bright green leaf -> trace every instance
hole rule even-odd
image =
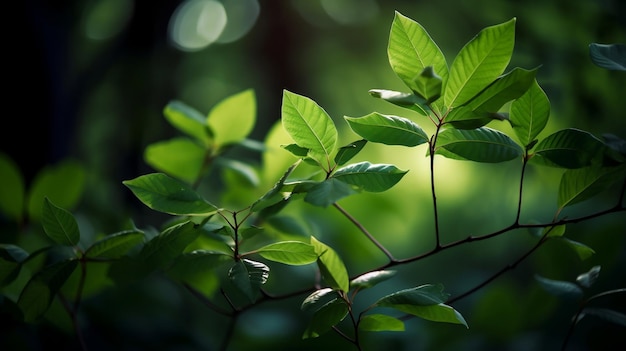
[[[140,201],[150,208],[156,211],[177,215],[193,215],[204,216],[209,215],[217,211],[216,207],[199,196],[190,186],[162,173],[155,173],[140,176],[134,179],[121,182],[129,188]]]
[[[311,243],[314,247],[316,253],[319,257],[317,261],[324,280],[331,288],[346,292],[349,291],[349,280],[347,270],[343,262],[336,252],[330,247],[315,238],[316,237],[311,236]]]
[[[283,174],[279,180],[275,183],[273,187],[260,198],[252,204],[251,209],[252,212],[256,212],[280,202],[284,200],[286,196],[281,193],[285,182],[289,176],[298,165],[300,162],[300,160],[289,167]]]
[[[25,186],[23,177],[20,170],[15,162],[7,155],[1,152],[0,153],[0,184],[2,184],[2,191],[0,191],[0,214],[2,214],[8,219],[10,219],[16,222],[21,222],[24,214],[25,192]]]
[[[401,170],[393,165],[383,164],[372,164],[369,162],[365,161],[354,164],[348,165],[339,169],[333,174],[332,178],[336,179],[351,185],[355,186],[359,189],[369,192],[382,192],[388,190],[400,181],[408,171]]]
[[[73,215],[64,209],[59,207],[54,204],[46,197],[44,200],[42,212],[42,225],[48,237],[52,239],[56,243],[61,245],[74,246],[80,241],[80,234],[77,222]]]
[[[375,112],[362,117],[344,117],[353,131],[368,141],[390,145],[416,146],[428,142],[428,136],[417,124],[403,117],[383,115]]]
[[[256,122],[256,98],[253,90],[249,89],[228,97],[224,99],[212,108],[207,117],[207,124],[211,129],[214,135],[214,141],[219,147],[244,140],[252,130]]]
[[[405,329],[404,322],[399,319],[389,316],[381,314],[374,314],[370,315],[367,315],[362,318],[359,323],[359,329],[363,331],[404,331]]]
[[[600,140],[588,132],[572,128],[568,128],[554,133],[539,141],[535,147],[535,156],[531,160],[545,165],[562,168],[568,168],[572,169],[585,167],[591,165],[594,158],[600,155],[604,145]]]
[[[390,270],[383,270],[379,271],[375,271],[366,273],[352,280],[350,283],[351,288],[363,289],[370,288],[390,278],[395,275],[396,271]]]
[[[461,160],[469,160],[479,162],[492,163],[505,162],[520,157],[523,151],[512,139],[502,132],[486,127],[482,127],[478,129],[463,130],[452,128],[446,129],[440,132],[437,139],[437,146],[436,153],[449,158]]]
[[[253,251],[263,256],[262,257],[272,261],[290,265],[304,265],[316,262],[318,257],[313,246],[304,242],[296,241],[284,241],[267,245]]]
[[[203,145],[208,146],[211,139],[210,136],[210,132],[206,123],[206,119],[199,111],[180,101],[174,100],[167,104],[163,112],[166,119],[173,127],[201,142]]]
[[[526,93],[516,100],[512,102],[510,109],[509,120],[512,127],[520,142],[525,146],[530,145],[545,127],[548,121],[550,113],[550,103],[547,96],[535,80]]]
[[[136,230],[130,230],[109,235],[91,245],[85,252],[85,257],[96,258],[118,258],[127,254],[130,249],[143,242],[145,235],[142,231]]]
[[[183,137],[163,141],[153,143],[147,146],[144,153],[144,158],[146,163],[158,171],[160,171],[189,183],[195,182],[198,179],[208,151],[189,138]]]
[[[304,339],[311,338],[315,338],[327,332],[335,325],[342,321],[348,313],[348,307],[344,301],[340,299],[335,299],[323,306],[315,312],[309,324],[302,337]]]
[[[261,285],[265,284],[269,276],[269,267],[260,262],[244,259],[236,262],[229,270],[228,275],[233,284],[248,298],[250,302],[255,302],[260,290]]]
[[[259,185],[260,181],[257,171],[254,166],[244,162],[238,160],[225,157],[221,157],[216,160],[215,164],[230,171],[231,171],[240,176],[250,185],[255,187]]]

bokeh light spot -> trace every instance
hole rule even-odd
[[[94,6],[90,7],[85,17],[85,21],[84,26],[85,30],[85,34],[88,38],[96,40],[104,40],[109,39],[117,35],[126,27],[132,16],[134,8],[134,1],[128,0],[103,0],[95,2]]]
[[[226,11],[222,3],[212,0],[187,0],[180,4],[171,17],[169,25],[169,37],[173,45],[179,49],[185,51],[197,51],[207,47],[216,41],[222,33],[226,26],[227,20]]]
[[[321,5],[330,17],[338,23],[345,25],[353,25],[365,22],[375,17],[379,10],[378,5],[374,0],[321,0]]]
[[[248,33],[256,22],[260,12],[260,6],[257,0],[223,0],[222,3],[226,12],[228,20],[224,29],[221,35],[217,40],[218,43],[228,43],[233,42],[241,38]]]

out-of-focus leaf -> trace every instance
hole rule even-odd
[[[349,279],[346,267],[341,259],[333,249],[315,238],[316,237],[311,236],[311,243],[314,247],[316,253],[319,257],[317,261],[323,278],[325,281],[331,288],[347,292],[349,291]]]
[[[579,275],[576,279],[577,283],[584,287],[588,288],[592,286],[595,282],[599,276],[601,268],[601,266],[594,266],[587,272]]]
[[[570,299],[575,299],[577,300],[581,298],[583,294],[582,290],[577,284],[565,281],[554,280],[546,278],[536,275],[535,278],[544,289],[549,293],[553,295]]]
[[[145,235],[142,231],[135,230],[126,231],[117,233],[107,236],[91,245],[85,252],[85,257],[96,258],[118,258],[127,254],[130,249],[143,242]]]
[[[0,213],[4,214],[7,218],[20,223],[24,214],[25,192],[25,186],[23,176],[16,163],[5,154],[0,151],[0,184],[2,184],[2,191],[0,191]]]
[[[316,338],[330,330],[335,325],[342,321],[348,313],[348,307],[344,301],[340,299],[334,299],[315,312],[309,324],[302,337],[303,339],[312,338]]]
[[[359,330],[366,331],[404,331],[405,329],[404,322],[399,319],[389,316],[381,314],[371,314],[363,317],[359,323]]]
[[[574,241],[570,239],[562,237],[561,239],[565,244],[573,249],[577,254],[581,260],[585,260],[595,254],[594,250],[588,246],[576,241]]]
[[[533,83],[524,95],[512,102],[509,115],[509,121],[519,141],[527,148],[545,127],[548,121],[550,113],[550,103],[547,96],[535,79]]]
[[[211,296],[219,289],[219,279],[217,276],[216,269],[228,262],[232,262],[234,257],[221,252],[206,250],[195,250],[176,257],[166,272],[171,277],[192,287],[206,296]]]
[[[613,310],[605,308],[585,308],[577,321],[577,322],[585,316],[588,315],[595,316],[604,319],[604,320],[621,326],[626,328],[626,314]]]
[[[522,156],[523,150],[512,139],[502,132],[486,127],[482,127],[477,129],[465,130],[451,128],[441,131],[437,139],[436,153],[448,158],[454,159],[488,163],[496,163],[508,161]]]
[[[154,269],[166,267],[176,257],[182,254],[186,247],[195,240],[197,239],[201,232],[194,223],[188,221],[172,226],[153,238],[145,244],[139,254],[138,259]]]
[[[257,171],[253,166],[247,163],[237,160],[224,157],[221,157],[216,160],[216,164],[222,167],[232,171],[236,174],[240,176],[250,185],[255,187],[259,185],[260,181]]]
[[[337,170],[332,177],[333,178],[354,186],[361,190],[369,192],[382,192],[388,190],[400,181],[408,171],[401,170],[393,165],[385,164],[372,164],[367,161],[357,163],[345,166]]]
[[[18,276],[22,266],[21,264],[28,256],[28,252],[15,245],[9,244],[0,244],[0,288],[14,281]]]
[[[390,278],[395,275],[396,271],[390,270],[383,270],[377,271],[369,272],[358,277],[352,280],[350,283],[351,288],[363,289],[370,288]]]
[[[600,155],[604,145],[600,140],[588,132],[572,128],[568,128],[554,133],[539,141],[535,147],[535,156],[530,160],[541,164],[555,167],[572,169],[585,167],[591,165],[594,158]]]
[[[212,129],[215,144],[219,147],[244,140],[252,130],[256,122],[256,100],[254,92],[251,88],[228,97],[224,99],[212,108],[208,115],[206,124]]]
[[[265,284],[269,276],[269,267],[260,262],[244,259],[236,262],[229,270],[228,275],[233,284],[248,298],[250,302],[255,302],[257,298],[261,285]]]
[[[144,153],[144,158],[147,163],[156,170],[160,171],[189,183],[196,181],[200,174],[207,152],[205,149],[189,138],[181,137],[154,143],[147,146]]]
[[[390,145],[399,145],[411,147],[423,144],[428,141],[428,135],[415,123],[403,117],[383,115],[375,112],[362,117],[344,117],[353,131],[368,141]]]
[[[300,160],[289,167],[281,177],[268,192],[267,192],[259,199],[252,204],[251,209],[252,212],[257,212],[263,209],[273,205],[285,199],[285,195],[280,193],[283,187],[285,182],[289,176],[298,165],[300,162]]]
[[[609,70],[626,71],[626,44],[607,44],[591,43],[589,46],[590,57],[593,63],[598,66]]]
[[[42,225],[46,234],[50,238],[56,243],[61,245],[74,246],[80,241],[80,234],[77,222],[73,215],[64,209],[59,207],[54,204],[46,197],[44,201],[42,212]]]
[[[167,104],[163,112],[166,119],[173,127],[201,142],[203,145],[208,146],[211,139],[210,135],[210,131],[206,122],[205,116],[194,108],[178,100],[173,100]]]

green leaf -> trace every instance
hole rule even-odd
[[[510,108],[509,121],[520,142],[525,146],[529,146],[545,127],[548,121],[550,113],[550,103],[546,94],[535,80],[526,93],[512,103]]]
[[[261,255],[262,257],[272,261],[290,265],[304,265],[316,262],[318,257],[313,246],[304,242],[296,241],[284,241],[267,245],[253,251]]]
[[[107,236],[91,245],[85,252],[85,256],[91,258],[109,258],[111,259],[120,257],[127,254],[130,249],[143,242],[145,235],[142,231],[135,230],[126,231],[117,233]]]
[[[44,200],[42,212],[42,225],[46,234],[50,238],[56,243],[61,245],[74,246],[80,241],[80,234],[77,222],[73,215],[69,212],[55,205],[46,197]]]
[[[324,280],[332,288],[346,292],[349,291],[349,280],[347,270],[343,262],[336,252],[330,247],[316,239],[315,237],[311,236],[311,244],[314,246],[316,254],[319,256],[317,262]]]
[[[153,210],[174,215],[206,216],[216,212],[217,208],[202,198],[188,185],[162,173],[155,173],[140,176],[134,179],[121,182],[129,188],[140,201]]]
[[[309,155],[321,165],[328,165],[332,156],[336,150],[338,135],[334,123],[328,114],[319,105],[309,98],[284,90],[282,104],[282,123],[284,128],[298,146],[309,149]]]
[[[144,245],[138,256],[138,260],[153,269],[166,267],[174,258],[183,253],[188,245],[198,238],[202,231],[192,222],[188,221],[173,226],[165,230],[161,233],[153,238]]]
[[[14,281],[18,276],[21,270],[22,265],[21,263],[28,258],[28,252],[15,245],[9,244],[0,244],[0,288]]]
[[[253,89],[249,89],[233,95],[226,98],[213,107],[209,113],[207,119],[207,124],[211,129],[214,135],[214,140],[218,147],[244,140],[252,130],[256,122],[256,101]]]
[[[588,315],[598,317],[607,321],[621,326],[626,328],[626,314],[614,310],[603,308],[585,308],[582,314],[577,322],[584,317]]]
[[[260,181],[257,171],[253,166],[247,163],[238,160],[232,159],[225,157],[220,157],[216,160],[215,164],[221,167],[231,171],[240,176],[250,185],[255,187],[259,185]]]
[[[359,323],[359,330],[364,331],[404,331],[405,329],[404,322],[399,319],[389,316],[381,314],[374,314],[370,315],[367,315],[362,318]]]
[[[607,44],[591,43],[589,46],[589,51],[590,57],[593,63],[598,66],[609,70],[626,71],[626,44]]]
[[[558,205],[561,209],[581,202],[598,195],[608,188],[616,182],[624,178],[625,168],[610,168],[584,167],[586,168],[568,169],[562,175],[559,187],[558,198]]]
[[[281,177],[268,192],[267,192],[260,198],[252,204],[251,208],[251,212],[257,212],[284,200],[286,196],[281,193],[285,182],[294,169],[299,165],[300,160],[289,167]]]
[[[351,195],[357,193],[357,191],[350,184],[346,183],[339,179],[330,178],[316,184],[309,189],[308,189],[304,200],[309,203],[318,206],[325,207],[329,206],[343,198]]]
[[[349,165],[337,170],[332,177],[333,178],[354,186],[361,190],[369,192],[382,192],[389,189],[399,182],[408,171],[404,171],[399,169],[393,165],[383,164],[372,164],[367,161]]]
[[[515,35],[515,26],[516,18],[512,19],[504,23],[484,28],[464,46],[454,60],[450,68],[450,73],[447,80],[444,79],[444,105],[451,107],[456,107],[464,104],[484,89],[503,73],[510,61],[514,47]]]
[[[428,142],[428,136],[417,124],[403,117],[383,115],[375,112],[362,117],[344,117],[353,131],[368,141],[390,145],[416,146]]]
[[[53,166],[43,168],[36,176],[31,185],[27,201],[27,206],[29,218],[34,221],[39,221],[41,218],[42,204],[46,196],[48,198],[58,206],[71,211],[78,203],[84,191],[85,179],[85,168],[79,163],[72,160],[65,160]]]
[[[426,105],[426,101],[424,98],[420,97],[413,93],[406,93],[388,90],[380,89],[370,89],[369,94],[374,97],[382,99],[395,105],[417,112],[422,115],[427,116],[428,114],[426,111],[431,109]]]
[[[601,266],[597,265],[591,268],[588,272],[581,274],[576,278],[576,282],[582,286],[586,288],[590,288],[596,281],[599,276],[599,274],[601,270]]]
[[[294,156],[299,157],[306,157],[308,154],[310,149],[298,146],[297,144],[290,144],[286,145],[281,146],[286,150],[293,154]]]
[[[7,155],[1,152],[0,153],[0,182],[3,186],[3,188],[0,192],[0,214],[3,214],[6,218],[20,223],[24,215],[25,189],[24,179],[16,163]]]
[[[305,311],[318,310],[322,306],[329,302],[338,298],[339,296],[336,290],[329,288],[323,288],[315,291],[305,298],[301,305],[301,310]]]
[[[335,325],[342,321],[348,313],[348,306],[342,299],[334,299],[315,312],[309,324],[302,337],[303,339],[312,338],[316,338],[330,330]]]
[[[348,162],[360,152],[366,144],[368,140],[361,139],[344,146],[339,149],[335,157],[335,163],[338,165],[342,165]]]
[[[417,78],[428,66],[432,67],[433,71],[445,81],[448,75],[448,69],[445,57],[442,52],[424,28],[420,24],[396,11],[389,35],[388,52],[389,61],[392,69],[401,80],[413,91],[423,96],[430,95],[423,91],[424,89]]]
[[[233,257],[224,253],[220,252],[205,250],[195,250],[176,257],[166,272],[168,276],[193,288],[206,296],[211,296],[220,288],[220,282],[215,270],[226,263],[233,261]]]
[[[518,68],[514,68],[512,71],[500,76],[484,90],[477,95],[465,105],[469,107],[475,112],[486,116],[493,113],[499,112],[503,105],[510,101],[518,99],[526,93],[535,81],[535,77],[537,73],[537,69],[529,70]]]
[[[546,278],[536,275],[535,278],[545,290],[549,293],[553,295],[570,299],[575,299],[577,300],[583,297],[583,291],[579,286],[574,283],[563,281],[554,280]]]
[[[570,239],[562,237],[561,240],[574,250],[578,255],[581,260],[585,260],[595,254],[595,251],[591,248],[579,242],[574,241]]]
[[[206,118],[199,111],[180,101],[174,100],[166,105],[163,112],[166,119],[173,127],[201,142],[203,145],[208,146],[211,140],[210,131],[206,123]]]
[[[425,99],[426,99],[427,103],[430,103],[436,100],[441,96],[442,86],[442,79],[434,70],[432,66],[426,66],[419,75],[414,78],[416,88],[415,92]]]
[[[505,134],[497,130],[486,127],[482,127],[477,129],[465,130],[456,129],[452,128],[441,131],[437,138],[436,153],[452,159],[477,161],[475,162],[495,163],[508,161],[520,157],[523,153],[522,149],[510,138]]]
[[[554,133],[539,141],[535,147],[535,156],[531,160],[541,164],[555,167],[572,169],[590,166],[595,157],[599,156],[604,147],[603,143],[593,135],[585,131],[572,128],[568,128]]]
[[[380,271],[375,271],[366,273],[352,280],[350,283],[351,288],[356,289],[363,289],[370,288],[390,278],[395,275],[396,271],[390,270],[382,270]]]
[[[182,180],[189,183],[195,182],[198,178],[202,169],[207,152],[205,149],[192,140],[185,137],[182,137],[154,143],[147,146],[144,153],[144,159],[146,163],[155,169]]]
[[[561,225],[545,227],[542,234],[547,234],[547,237],[561,237],[565,234],[566,230],[566,225],[562,224],[564,225]]]
[[[38,322],[48,309],[56,294],[73,272],[78,264],[78,260],[64,260],[45,267],[34,275],[28,282],[20,294],[17,304],[22,312],[24,321],[28,323]]]
[[[443,285],[439,284],[426,284],[417,287],[401,290],[386,296],[380,299],[376,302],[376,305],[382,307],[393,307],[399,305],[408,305],[425,306],[436,305],[444,302],[448,299],[449,294],[443,292]]]
[[[236,262],[229,270],[228,275],[233,284],[248,298],[250,302],[255,302],[257,298],[261,285],[265,284],[269,276],[269,267],[260,262],[244,259]]]

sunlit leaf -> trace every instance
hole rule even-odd
[[[327,303],[339,297],[337,291],[331,288],[323,288],[315,291],[305,298],[301,305],[301,310],[305,311],[316,310]]]
[[[449,158],[461,160],[469,160],[479,162],[492,163],[505,162],[520,157],[523,151],[512,139],[502,132],[486,127],[482,127],[478,129],[464,130],[453,128],[445,129],[438,134],[436,153]]]
[[[15,162],[7,155],[1,152],[0,153],[0,184],[2,184],[2,191],[0,191],[0,214],[4,215],[7,219],[10,219],[16,222],[21,222],[24,214],[25,192],[25,185],[23,177],[20,170]]]
[[[320,163],[320,165],[327,165],[336,150],[338,137],[336,128],[333,121],[327,113],[315,102],[309,98],[284,90],[282,104],[282,125],[298,146],[309,149],[309,155]]]
[[[323,278],[330,287],[334,289],[341,290],[345,292],[349,291],[349,279],[346,267],[341,259],[335,251],[330,247],[315,238],[316,237],[311,236],[311,243],[314,247],[316,253],[319,257],[317,261],[319,267]]]
[[[50,238],[56,243],[62,245],[74,246],[80,241],[80,234],[77,222],[73,215],[64,209],[59,207],[54,204],[47,198],[44,199],[42,214],[42,225],[46,234]]]
[[[366,273],[352,280],[350,283],[351,288],[355,288],[362,289],[370,288],[390,278],[395,275],[396,271],[390,270],[382,270],[380,271],[375,271]]]
[[[253,251],[254,252],[260,254],[262,257],[272,261],[290,265],[304,265],[316,262],[318,257],[314,247],[312,245],[298,241],[284,241],[267,245]]]
[[[428,136],[417,124],[403,117],[383,115],[375,112],[362,117],[344,117],[353,131],[368,141],[390,145],[416,146],[428,142]]]
[[[444,105],[450,107],[456,107],[464,104],[484,89],[503,73],[511,59],[515,38],[515,26],[516,18],[500,24],[484,28],[462,48],[450,67],[450,72],[447,80],[444,79]]]
[[[404,331],[405,329],[404,322],[399,319],[389,316],[381,314],[370,314],[372,315],[367,315],[362,318],[359,323],[359,329],[363,331]]]
[[[416,88],[415,93],[426,99],[427,103],[430,103],[436,100],[441,96],[442,86],[442,78],[434,70],[432,66],[427,66],[414,78],[415,88]]]
[[[586,168],[568,169],[562,174],[558,192],[558,205],[560,209],[581,202],[598,195],[609,188],[612,184],[623,179],[625,174],[625,168],[615,168],[584,167]]]
[[[163,112],[166,119],[173,127],[201,142],[203,145],[208,146],[210,139],[210,133],[207,125],[205,116],[194,108],[181,101],[173,100],[167,104]]]
[[[335,157],[335,163],[338,165],[343,165],[349,161],[360,152],[367,143],[367,140],[361,139],[344,146],[339,149]]]
[[[256,122],[256,100],[254,91],[251,88],[228,97],[224,99],[212,108],[207,117],[206,122],[213,132],[214,140],[218,147],[244,140],[252,130]]]
[[[388,90],[380,89],[370,89],[369,92],[371,96],[384,100],[398,106],[415,111],[425,116],[429,115],[426,111],[430,108],[426,105],[426,101],[424,98],[420,97],[413,93],[406,93]]]
[[[181,137],[153,143],[147,146],[144,153],[144,158],[147,163],[156,170],[160,171],[189,183],[196,181],[200,174],[207,152],[204,148],[189,138]]]
[[[0,244],[0,288],[14,281],[18,276],[22,266],[21,264],[28,256],[28,252],[15,245],[9,244]]]
[[[260,262],[244,259],[236,262],[229,270],[228,275],[233,284],[248,298],[250,302],[255,302],[259,293],[261,285],[265,284],[269,276],[269,267]]]
[[[526,146],[530,145],[545,127],[548,121],[550,113],[550,103],[547,96],[535,80],[524,95],[512,102],[510,109],[509,121],[515,133],[522,145]]]
[[[555,280],[550,279],[535,275],[535,278],[546,291],[551,294],[556,296],[573,299],[579,299],[582,297],[583,293],[582,289],[576,284],[571,282]]]
[[[607,321],[618,325],[626,328],[626,314],[613,310],[605,308],[585,308],[578,321],[585,316],[589,315],[593,316],[598,317]]]
[[[582,286],[588,288],[592,286],[596,281],[599,276],[601,270],[601,266],[597,265],[591,268],[588,272],[581,274],[576,278],[576,282]]]
[[[545,227],[542,234],[547,234],[547,237],[561,237],[565,234],[566,230],[566,225],[562,224],[564,225],[561,225]]]
[[[20,294],[17,304],[22,312],[23,317],[25,322],[29,323],[36,322],[45,314],[56,294],[76,268],[78,264],[78,260],[65,260],[50,265],[43,268],[30,279]]]
[[[143,242],[145,235],[142,231],[136,230],[130,230],[109,235],[91,245],[85,252],[85,257],[96,258],[117,258],[127,254],[130,249]]]
[[[313,316],[302,337],[303,339],[312,338],[316,338],[330,330],[335,325],[343,320],[348,313],[348,307],[344,301],[340,299],[336,299],[329,302],[316,311]]]
[[[140,201],[150,208],[156,211],[177,215],[208,215],[215,212],[217,208],[202,198],[190,186],[162,173],[153,173],[140,176],[134,179],[121,182],[129,188]]]
[[[593,63],[598,66],[609,70],[626,71],[626,44],[607,44],[591,43],[589,46],[589,51],[590,57]]]
[[[254,166],[244,162],[238,160],[225,157],[221,157],[216,160],[215,164],[221,167],[231,171],[240,176],[250,185],[255,187],[259,185],[260,181],[257,171]]]
[[[535,149],[535,156],[531,160],[545,165],[562,168],[578,168],[590,166],[594,158],[600,155],[604,146],[602,142],[594,136],[588,132],[572,128],[568,128],[551,134],[536,144]]]
[[[333,174],[332,178],[336,179],[355,186],[361,190],[369,192],[382,192],[388,190],[400,181],[408,171],[401,170],[393,165],[385,164],[372,164],[367,161],[354,164],[348,165],[339,169]]]

